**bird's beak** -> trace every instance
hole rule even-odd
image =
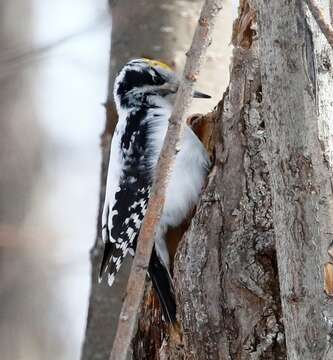
[[[203,98],[207,99],[212,97],[211,96],[198,91],[194,91],[193,94],[193,98]]]

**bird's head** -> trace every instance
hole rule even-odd
[[[114,91],[114,96],[117,104],[127,107],[135,105],[136,102],[141,102],[143,97],[152,96],[171,97],[177,92],[179,85],[179,78],[171,68],[166,64],[162,62],[145,58],[130,60],[122,69],[115,80]],[[210,98],[210,96],[196,91],[195,90],[192,97]]]

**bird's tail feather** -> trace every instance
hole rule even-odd
[[[153,284],[153,286],[158,296],[163,315],[166,321],[173,324],[176,322],[176,306],[174,290],[171,277],[169,272],[161,262],[156,253],[156,252],[154,247],[150,261],[148,272]]]
[[[103,275],[107,268],[112,255],[112,244],[108,241],[106,241],[104,250],[103,257],[100,268],[99,275],[99,282],[101,282]]]

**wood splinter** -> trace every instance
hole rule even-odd
[[[333,264],[329,262],[327,262],[324,266],[324,287],[325,293],[329,296],[333,296]]]

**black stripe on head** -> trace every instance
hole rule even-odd
[[[129,91],[136,87],[159,85],[163,85],[165,82],[165,80],[155,69],[151,68],[149,72],[147,67],[147,69],[134,70],[129,68],[125,73],[124,77],[118,86],[117,93],[120,97],[124,96]]]

